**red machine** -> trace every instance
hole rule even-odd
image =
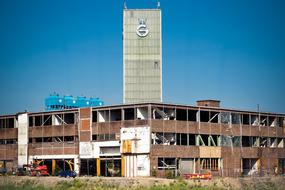
[[[186,179],[201,180],[211,180],[212,178],[212,176],[211,172],[207,171],[209,172],[204,172],[200,174],[184,174],[184,178]]]
[[[48,169],[46,165],[42,165],[40,166],[36,166],[36,167],[31,169],[31,176],[49,176]]]

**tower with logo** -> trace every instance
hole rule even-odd
[[[123,64],[124,68],[123,72],[124,76],[123,81],[124,85],[123,96],[123,103],[159,102],[162,102],[162,52],[161,29],[161,11],[159,8],[155,9],[128,9],[125,7],[123,14]]]

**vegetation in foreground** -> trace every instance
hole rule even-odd
[[[189,190],[187,189],[196,190],[223,190],[228,189],[226,190],[233,189],[231,190],[237,189],[229,185],[225,184],[224,187],[219,187],[215,184],[207,186],[203,186],[199,183],[190,185],[184,180],[179,180],[174,182],[167,185],[156,184],[150,187],[139,186],[135,185],[131,185],[126,187],[122,187],[116,184],[109,182],[104,182],[103,180],[93,181],[83,181],[79,179],[73,179],[75,180],[63,181],[59,182],[53,186],[49,187],[45,187],[41,184],[37,184],[34,180],[26,180],[22,182],[17,184],[9,182],[0,185],[0,189],[7,190],[82,190],[139,190]],[[241,189],[252,190],[250,189],[261,190],[265,190],[269,189],[276,190],[283,189],[279,187],[273,183],[265,182],[267,183],[260,183],[253,185],[244,185]]]

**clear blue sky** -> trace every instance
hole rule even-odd
[[[262,111],[285,112],[285,0],[161,0],[163,31],[163,94],[164,102],[180,103],[193,105],[197,99],[221,99],[223,107],[251,110],[255,110],[259,103]],[[44,98],[55,91],[61,94],[81,95],[99,97],[104,100],[107,105],[122,103],[122,16],[123,0],[24,0],[0,0],[0,114],[14,113],[26,110],[31,111],[42,111],[44,107]],[[127,0],[128,8],[156,8],[156,0]]]

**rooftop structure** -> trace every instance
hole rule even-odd
[[[100,98],[88,98],[81,96],[79,96],[76,98],[72,96],[65,96],[61,97],[57,94],[53,94],[51,95],[45,99],[45,108],[47,111],[56,110],[60,110],[76,108],[90,107],[103,106],[104,104],[104,102],[100,100],[98,99]]]

